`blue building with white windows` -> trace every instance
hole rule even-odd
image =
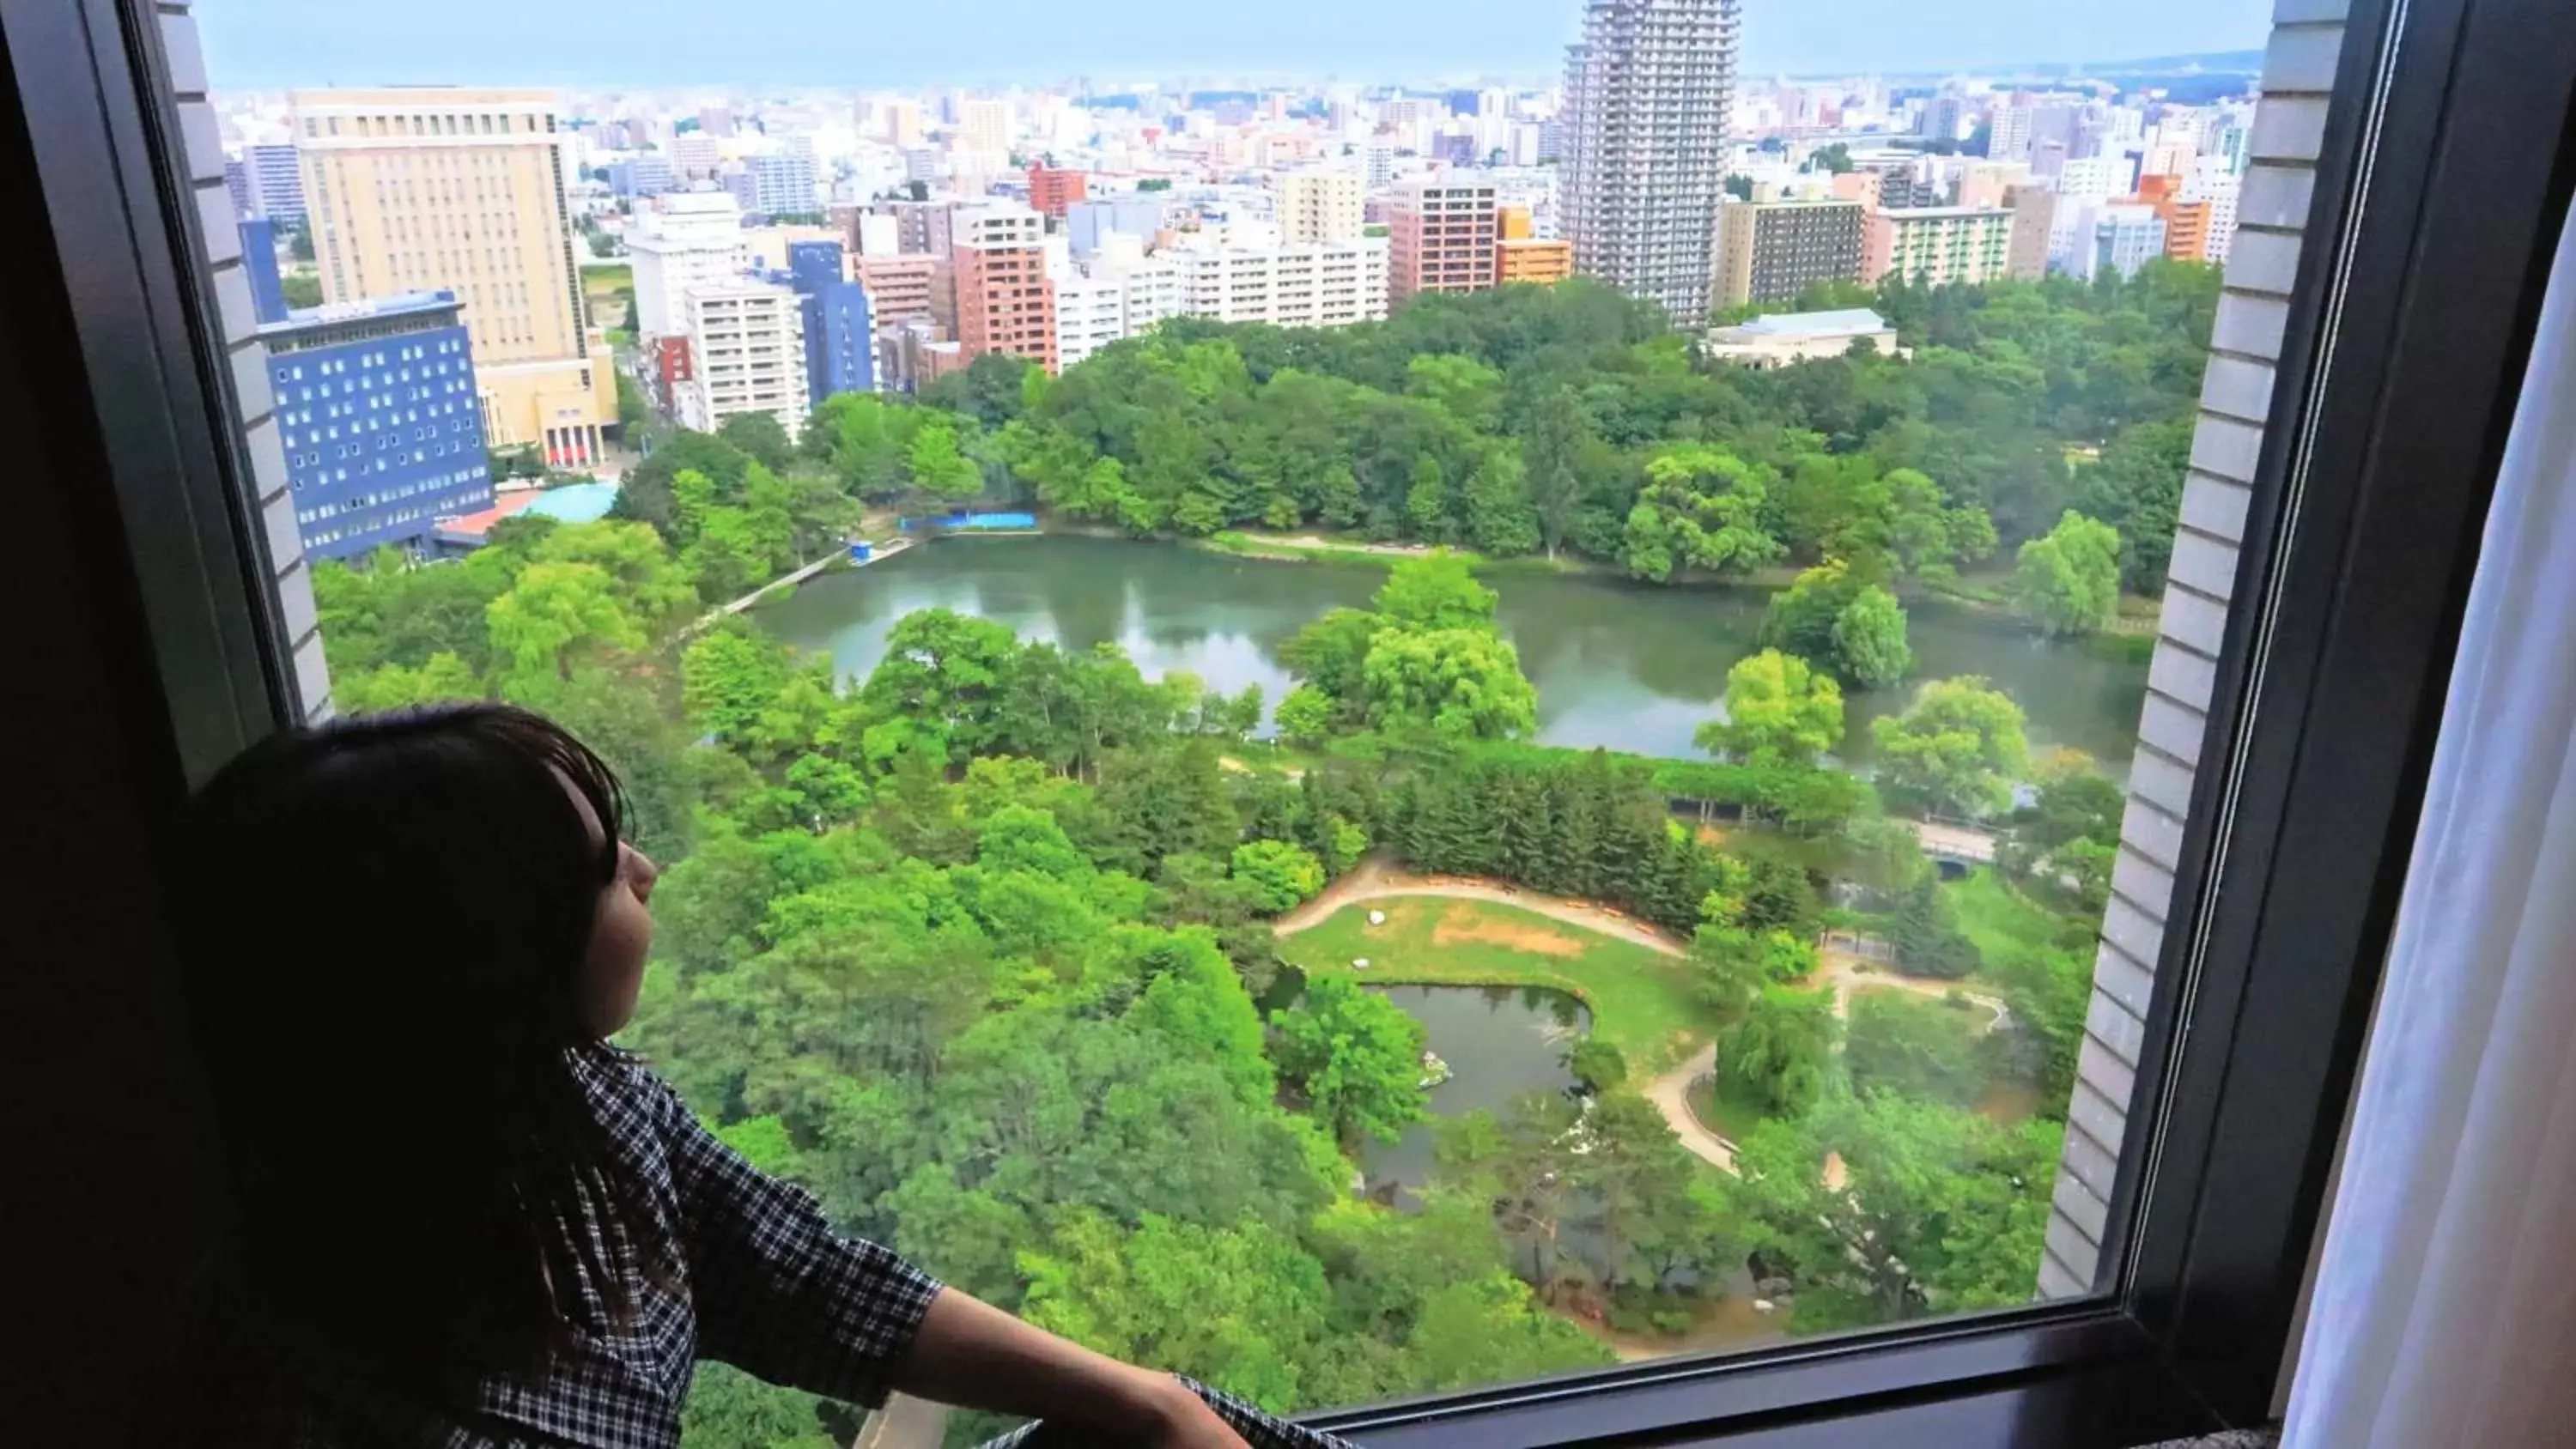
[[[300,310],[257,329],[267,348],[275,407],[303,548],[312,557],[347,559],[386,545],[423,552],[439,518],[482,510],[494,502],[469,339],[454,293],[439,291]]]
[[[874,336],[870,300],[862,284],[845,279],[843,247],[833,241],[790,243],[787,282],[799,298],[805,337],[809,406],[817,406],[834,393],[874,391]]]

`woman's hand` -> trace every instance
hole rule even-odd
[[[1174,1376],[1138,1370],[1145,1380],[1138,1391],[1148,1405],[1144,1443],[1147,1449],[1249,1449],[1244,1440],[1200,1397]]]
[[[934,1300],[892,1386],[910,1394],[944,1403],[1079,1425],[1149,1449],[1250,1449],[1207,1403],[1174,1376],[1118,1362],[1039,1329],[953,1289],[944,1289]]]

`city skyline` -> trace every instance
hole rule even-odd
[[[333,12],[323,26],[311,0],[239,0],[205,25],[212,72],[223,90],[472,82],[601,88],[746,87],[846,88],[1057,84],[1081,75],[1103,90],[1155,80],[1333,80],[1364,85],[1495,76],[1540,85],[1560,72],[1563,47],[1580,33],[1581,0],[1428,0],[1391,10],[1359,0],[1326,0],[1267,14],[1205,9],[1173,0],[1125,0],[1113,7],[1070,7],[998,0],[968,41],[936,10],[893,10],[857,24],[821,0],[779,0],[762,28],[743,27],[730,12],[594,0],[553,0],[538,10],[500,0],[448,0],[440,28],[392,33],[385,18],[361,10]],[[1743,64],[1748,75],[1995,70],[2054,64],[2107,65],[2153,57],[2259,48],[2269,8],[2252,0],[2178,0],[2152,7],[2096,11],[2038,0],[1986,0],[1929,7],[1906,0],[1830,0],[1798,6],[1759,0],[1745,11]],[[505,54],[486,43],[497,32],[513,39]]]

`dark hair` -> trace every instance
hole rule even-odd
[[[581,1058],[610,1050],[584,1036],[578,1009],[580,972],[602,887],[615,877],[624,801],[610,767],[558,725],[515,707],[470,704],[371,717],[281,733],[244,752],[199,792],[180,835],[178,930],[194,1039],[216,1103],[238,1210],[239,1270],[260,1309],[398,1373],[471,1373],[537,1365],[570,1324],[595,1326],[628,1314],[634,1194],[580,1085]]]

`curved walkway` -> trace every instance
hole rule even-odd
[[[1405,896],[1428,896],[1475,900],[1512,906],[1676,957],[1688,955],[1686,946],[1663,930],[1606,907],[1494,883],[1484,878],[1416,875],[1372,858],[1327,887],[1323,893],[1273,922],[1275,935],[1291,935],[1313,928],[1342,908],[1368,900]]]

